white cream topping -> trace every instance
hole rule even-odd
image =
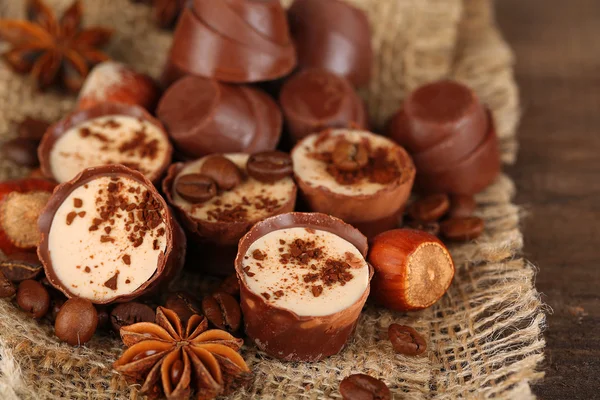
[[[312,230],[300,227],[295,227],[273,231],[255,241],[249,248],[242,262],[244,270],[243,277],[249,289],[275,306],[287,309],[301,316],[325,316],[339,312],[349,307],[362,297],[369,284],[369,268],[363,256],[351,243],[332,233],[320,230]],[[320,248],[322,253],[318,258],[308,259],[306,264],[294,261],[282,262],[282,254],[290,253],[290,245],[296,238],[308,242],[314,241],[316,247]],[[328,265],[327,260],[348,262],[347,273],[351,274],[351,278],[343,284],[338,282],[327,285],[321,278],[315,279],[314,275],[320,275]],[[257,259],[255,253],[258,249],[261,253]],[[285,241],[285,245],[279,241]]]
[[[55,143],[50,153],[50,164],[54,178],[61,183],[72,179],[82,170],[91,167],[112,164],[123,164],[141,172],[151,179],[155,178],[166,157],[169,146],[168,140],[162,131],[156,126],[147,121],[124,115],[111,115],[92,119],[73,127],[63,134]],[[141,145],[135,146],[135,140],[141,141]]]
[[[207,202],[194,204],[182,198],[175,189],[179,177],[188,174],[199,173],[206,158],[199,159],[186,165],[180,172],[174,181],[172,193],[174,203],[186,212],[191,217],[198,220],[216,221],[214,217],[208,215],[214,211],[231,209],[237,206],[241,206],[248,211],[245,220],[252,221],[258,221],[275,214],[276,209],[278,209],[290,199],[293,194],[295,183],[291,177],[287,177],[273,183],[267,183],[261,182],[247,175],[245,168],[249,155],[241,153],[222,154],[237,165],[244,174],[244,181],[231,190],[222,192]],[[262,199],[276,200],[278,205],[274,205],[271,209],[263,207]]]
[[[311,156],[311,154],[332,151],[339,137],[342,137],[350,142],[357,143],[364,139],[368,140],[372,148],[390,148],[398,146],[387,138],[366,131],[338,129],[336,130],[331,130],[328,138],[324,141],[318,142],[319,134],[314,134],[307,137],[298,144],[291,153],[294,167],[294,172],[297,177],[308,184],[314,187],[324,187],[332,192],[350,196],[363,195],[373,195],[387,186],[383,184],[370,182],[364,179],[354,184],[346,185],[338,183],[327,171],[327,163]]]
[[[132,211],[135,223],[126,228],[131,217],[128,211],[119,209],[104,222],[100,223],[96,219],[101,219],[101,209],[106,203],[109,185],[116,182],[107,176],[103,176],[74,189],[57,210],[50,229],[48,248],[54,270],[60,282],[74,295],[96,302],[108,300],[120,295],[131,293],[148,281],[157,270],[159,255],[164,254],[167,244],[165,229],[165,209],[160,210],[161,222],[153,229],[149,230],[144,234],[142,243],[136,247],[129,237],[132,233],[136,239],[141,235],[139,230],[135,231],[135,226],[141,223],[136,209]],[[146,189],[142,184],[129,178],[119,177],[119,182],[123,183],[123,189],[117,193],[130,203],[139,204]],[[118,273],[116,281],[107,283],[113,277]],[[98,229],[90,230],[97,223]]]

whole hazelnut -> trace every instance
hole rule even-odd
[[[371,296],[380,304],[389,309],[400,311],[419,310],[431,306],[443,296],[449,287],[454,275],[455,269],[453,261],[447,249],[439,239],[427,232],[405,229],[397,229],[382,233],[373,239],[368,256],[368,262],[376,269],[371,285]]]

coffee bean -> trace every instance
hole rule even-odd
[[[214,180],[220,190],[230,190],[239,185],[243,178],[240,170],[235,163],[223,156],[217,155],[213,155],[205,158],[199,173]]]
[[[408,223],[408,227],[412,229],[426,232],[432,235],[437,236],[440,232],[440,226],[438,222],[430,222],[412,221]]]
[[[25,167],[33,168],[38,166],[39,162],[37,154],[37,142],[23,138],[15,138],[4,143],[1,148],[4,158],[11,161],[15,164]]]
[[[155,312],[150,306],[136,302],[130,302],[128,303],[123,303],[116,306],[111,312],[110,319],[113,330],[118,333],[122,327],[134,324],[140,322],[155,322]]]
[[[409,215],[416,221],[425,222],[432,222],[437,221],[443,217],[448,211],[450,207],[450,201],[447,194],[436,194],[423,197],[412,203],[408,210]]]
[[[202,306],[203,312],[207,319],[217,328],[226,330],[230,332],[235,332],[240,328],[241,322],[241,311],[240,306],[236,299],[227,293],[221,292],[217,292],[205,297],[202,302]]]
[[[269,183],[275,182],[293,174],[293,165],[291,157],[286,153],[278,151],[266,151],[249,156],[246,167],[248,174],[255,179],[262,182]]]
[[[339,140],[334,147],[332,154],[332,162],[337,168],[343,171],[355,171],[367,166],[369,159],[368,149],[361,143],[353,143],[346,140]]]
[[[175,189],[179,195],[189,202],[195,203],[199,203],[207,201],[214,197],[217,193],[217,187],[214,180],[206,176],[199,174],[188,174],[179,177],[176,182]]]
[[[177,292],[170,294],[165,303],[165,307],[172,310],[178,315],[184,325],[190,319],[194,314],[203,315],[202,311],[198,301],[195,297],[188,293],[182,292]]]
[[[449,217],[468,217],[472,216],[477,207],[476,201],[473,196],[467,195],[452,195],[450,199],[450,206]]]
[[[30,279],[35,279],[43,269],[42,265],[38,257],[35,253],[17,253],[11,254],[10,258],[5,260],[0,261],[0,269],[8,279],[14,282],[19,282]]]
[[[347,377],[341,382],[339,389],[343,399],[348,400],[387,400],[391,399],[391,393],[386,384],[382,381],[365,374],[355,374]]]
[[[389,340],[391,341],[393,349],[398,353],[412,356],[419,355],[425,352],[427,348],[427,344],[425,340],[416,330],[411,327],[397,324],[391,324],[388,329]]]
[[[484,232],[485,224],[481,218],[475,217],[454,217],[456,218],[451,218],[441,223],[440,227],[442,235],[448,240],[457,241],[469,241],[477,238]]]
[[[12,297],[16,292],[16,288],[12,282],[4,276],[4,275],[1,270],[0,273],[0,298],[5,298]]]
[[[43,317],[48,312],[50,305],[50,297],[48,292],[42,284],[33,280],[24,280],[19,285],[17,292],[17,303],[21,309],[34,318],[38,319]]]
[[[17,125],[17,135],[21,138],[32,140],[37,142],[41,141],[43,136],[50,125],[47,121],[31,117],[27,117]]]
[[[236,273],[230,275],[222,281],[217,290],[218,291],[224,292],[230,295],[235,297],[239,297],[240,289],[239,282]]]
[[[55,322],[55,333],[58,338],[72,346],[79,346],[88,342],[93,336],[96,330],[98,323],[98,317],[97,312],[94,306],[89,300],[80,298],[71,298],[65,302],[58,313]]]

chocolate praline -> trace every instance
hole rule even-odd
[[[152,183],[140,173],[120,165],[108,165],[85,169],[73,179],[58,186],[47,204],[38,221],[41,238],[37,251],[49,282],[69,298],[76,297],[87,298],[95,304],[107,304],[129,301],[140,296],[149,294],[171,282],[183,267],[186,251],[186,240],[184,232],[173,216],[171,211]],[[111,275],[101,288],[105,293],[97,293],[87,283],[80,289],[73,282],[71,286],[64,283],[57,268],[74,268],[69,279],[83,279],[81,273],[86,273],[86,279],[96,279],[96,271],[105,278]],[[58,245],[64,248],[58,253],[51,251],[52,231],[55,222],[74,227],[81,223],[78,234],[65,235]],[[128,211],[126,203],[111,208],[110,197],[118,197],[120,192],[118,188],[121,181],[125,182],[122,187],[139,188],[141,192],[129,191],[121,193],[132,201],[134,205],[146,204],[149,208]],[[97,198],[91,206],[78,197],[71,200],[72,193],[81,188],[81,195],[93,188],[96,180],[109,182],[106,188],[102,187],[96,194]],[[147,228],[139,243],[132,244],[130,234],[139,230],[119,226],[119,220],[125,221],[126,217]],[[110,249],[116,242],[121,244],[112,256],[110,265],[102,264],[101,257],[90,257],[84,254]],[[129,274],[140,273],[136,268],[145,268],[145,264],[150,265],[150,269],[142,274],[149,274],[148,279],[132,277],[132,284],[137,285],[130,291],[120,289],[128,284]],[[71,258],[69,262],[58,263],[52,258],[64,253],[81,260]],[[63,203],[67,209],[79,210],[68,213],[65,220],[56,221],[55,216],[66,212],[62,209]],[[96,207],[108,211],[109,215],[81,212],[86,209],[97,211]],[[151,258],[145,259],[153,249],[157,251],[155,267]],[[159,217],[153,226],[148,218],[154,213]],[[139,202],[132,200],[137,195],[146,197]],[[102,201],[105,197],[109,203],[104,208]],[[68,263],[80,261],[81,265],[71,265]],[[112,296],[106,289],[118,292]],[[84,289],[95,293],[86,295]],[[85,252],[78,247],[85,246]],[[136,260],[138,254],[142,260]],[[112,268],[118,268],[115,274]],[[152,243],[151,236],[156,238]]]
[[[309,232],[323,231],[334,234],[354,247],[365,258],[368,250],[367,239],[358,230],[336,218],[321,213],[289,213],[272,217],[258,223],[240,240],[238,253],[235,263],[236,272],[240,283],[240,302],[244,318],[245,332],[261,350],[274,357],[288,361],[316,361],[338,353],[344,346],[354,330],[362,308],[369,294],[369,283],[356,301],[340,311],[327,315],[312,316],[308,315],[299,315],[295,312],[271,303],[266,297],[251,290],[246,280],[246,272],[243,265],[248,249],[258,240],[268,234],[282,229],[293,228],[304,228]],[[372,278],[373,268],[365,260],[364,262],[368,267],[368,281]]]

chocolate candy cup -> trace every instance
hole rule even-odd
[[[493,120],[490,120],[490,128],[483,142],[470,154],[452,166],[444,170],[433,173],[423,173],[418,169],[416,181],[416,185],[421,192],[430,193],[445,193],[471,195],[478,193],[492,183],[500,173],[501,165],[497,138],[494,126]]]
[[[72,180],[59,185],[54,192],[38,221],[41,238],[37,253],[43,265],[48,281],[69,298],[74,297],[84,297],[75,295],[70,287],[62,282],[58,277],[55,269],[62,267],[54,264],[50,250],[50,232],[55,219],[55,215],[73,191],[99,178],[108,177],[115,178],[124,177],[140,184],[149,192],[152,200],[164,212],[165,217],[162,221],[165,227],[166,247],[163,254],[158,257],[157,269],[151,277],[143,284],[130,292],[103,299],[89,299],[96,304],[108,304],[118,302],[126,302],[138,297],[152,293],[160,288],[166,287],[170,282],[174,280],[183,266],[186,252],[186,240],[184,232],[173,216],[165,201],[160,195],[151,182],[140,173],[120,165],[108,165],[84,170]],[[124,261],[122,270],[124,275],[129,264]],[[111,235],[117,234],[113,228]],[[98,248],[103,245],[98,241]],[[148,234],[146,239],[151,240]]]
[[[280,93],[279,100],[286,121],[287,127],[292,137],[293,143],[308,135],[322,130],[326,128],[337,128],[354,126],[358,128],[366,127],[366,113],[361,100],[350,83],[345,78],[323,69],[308,69],[300,72],[285,82]]]
[[[370,25],[365,13],[340,0],[296,0],[289,9],[288,16],[293,39],[296,45],[298,57],[298,65],[302,68],[323,68],[345,77],[357,88],[368,84],[371,76],[373,54]]]
[[[197,17],[190,8],[185,8],[182,13],[174,33],[173,43],[169,55],[169,63],[173,64],[176,68],[189,74],[207,77],[213,77],[219,81],[235,83],[246,83],[277,79],[289,73],[295,66],[296,60],[291,52],[285,51],[278,55],[260,51],[226,37],[213,30]],[[163,74],[162,82],[166,82],[166,74]]]
[[[268,95],[254,88],[223,84],[211,79],[189,76],[181,79],[169,88],[161,99],[157,108],[157,116],[165,125],[179,152],[188,157],[197,158],[211,153],[254,152],[270,150],[275,148],[279,140],[282,127],[282,115],[276,104]]]
[[[248,1],[244,0],[224,0],[237,14],[243,18],[246,23],[270,41],[281,46],[286,46],[290,44],[291,40],[285,11],[279,0],[252,0]]]
[[[446,145],[450,148],[456,148],[456,153],[451,156],[443,156],[443,164],[448,162],[462,151],[473,150],[481,141],[487,131],[488,124],[485,107],[481,103],[475,93],[465,85],[451,80],[444,80],[427,84],[416,89],[405,100],[401,109],[390,121],[388,128],[389,136],[412,153],[427,152],[438,144],[440,149],[430,150],[434,153],[442,151],[444,147],[443,141],[447,140]],[[436,156],[426,154],[421,156],[422,160],[421,164],[432,161]]]
[[[288,361],[316,361],[338,353],[344,346],[354,330],[359,316],[370,290],[368,286],[361,298],[349,307],[339,312],[325,316],[300,316],[293,312],[268,303],[265,298],[251,291],[246,284],[242,263],[249,247],[259,238],[273,231],[295,227],[303,227],[327,231],[335,234],[354,245],[362,255],[366,257],[368,247],[366,238],[356,229],[339,219],[321,213],[288,213],[269,218],[256,224],[240,241],[238,254],[235,263],[236,272],[240,283],[240,303],[244,319],[246,333],[261,350],[274,357]]]

